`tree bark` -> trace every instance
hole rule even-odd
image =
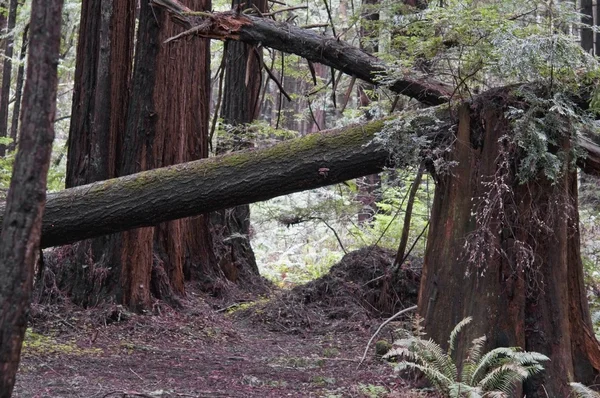
[[[74,91],[68,142],[66,184],[68,188],[117,177],[117,164],[121,154],[122,138],[126,120],[132,68],[135,22],[135,2],[115,0],[83,0],[82,5],[77,52]],[[118,258],[111,236],[103,236],[96,239],[78,243],[73,249],[73,258],[58,277],[59,284],[76,304],[84,306],[97,302],[100,297],[113,296],[119,289],[119,278],[115,273],[103,272],[105,268],[111,269]],[[97,278],[98,274],[105,274],[108,278]]]
[[[225,47],[226,55],[225,76],[222,118],[225,125],[230,127],[225,141],[220,143],[225,148],[217,147],[217,154],[226,150],[238,151],[252,145],[246,133],[247,125],[253,121],[258,115],[258,105],[262,79],[262,48],[239,42],[231,42]],[[238,283],[249,282],[260,274],[249,239],[250,227],[250,208],[248,204],[218,211],[210,214],[210,220],[213,236],[215,254],[224,274],[230,281]],[[255,7],[261,12],[267,12],[267,0],[255,0],[251,3],[245,3],[239,0],[232,0],[232,8],[241,7],[248,9]]]
[[[3,69],[2,76],[2,82],[0,90],[0,137],[7,137],[8,131],[8,112],[10,97],[10,90],[12,70],[12,59],[14,51],[14,30],[16,23],[18,5],[18,0],[10,0],[9,4],[7,30],[8,35],[5,40]],[[6,151],[6,145],[0,144],[0,156],[4,156]]]
[[[166,12],[159,11],[155,14],[159,19],[160,31],[158,40],[157,71],[154,95],[154,107],[156,114],[156,136],[152,145],[153,161],[149,169],[200,159],[208,156],[210,77],[209,47],[211,43],[206,39],[185,43],[161,44],[166,40],[181,31],[181,27],[173,23]],[[154,230],[153,253],[153,275],[160,275],[163,270],[167,279],[160,282],[155,278],[152,282],[152,292],[155,297],[172,301],[185,293],[184,284],[185,274],[214,274],[218,266],[212,250],[212,237],[206,217],[202,216],[183,220],[176,220],[157,226]],[[208,10],[212,7],[209,0],[185,0],[186,4],[198,10]],[[169,95],[163,94],[172,91],[173,86],[180,88]]]
[[[42,246],[47,247],[65,244],[93,237],[139,227],[156,225],[161,222],[205,213],[308,189],[329,185],[379,171],[388,163],[389,152],[379,144],[372,141],[374,134],[382,129],[385,121],[375,121],[370,123],[327,132],[318,133],[285,142],[263,150],[252,150],[186,163],[68,189],[48,195],[43,228]],[[5,208],[0,205],[0,218]]]
[[[596,56],[600,56],[600,32],[599,32],[595,34],[595,54]],[[597,2],[595,7],[596,13],[596,17],[595,21],[596,25],[600,25],[600,4],[599,6]]]
[[[504,115],[503,100],[488,99],[485,103],[460,108],[456,143],[450,160],[458,162],[449,175],[438,176],[419,297],[419,310],[425,321],[425,328],[429,337],[438,342],[446,342],[454,325],[470,315],[477,321],[464,330],[457,354],[460,362],[473,339],[483,335],[487,337],[486,349],[502,346],[516,346],[548,355],[552,361],[543,364],[545,370],[542,375],[526,383],[523,391],[527,397],[565,397],[569,395],[568,381],[577,381],[592,385],[600,363],[600,349],[593,335],[583,280],[583,270],[579,253],[579,238],[577,208],[577,177],[575,172],[566,172],[556,183],[541,177],[522,185],[515,176],[510,163],[501,163],[507,150],[499,138],[511,129]],[[563,149],[568,150],[569,142],[565,140]]]
[[[383,61],[358,48],[333,37],[328,37],[288,24],[234,12],[213,13],[210,17],[203,18],[191,15],[192,11],[176,0],[151,0],[155,7],[166,9],[174,20],[191,30],[188,34],[196,34],[202,37],[224,40],[237,40],[253,45],[259,45],[298,55],[311,61],[321,63],[373,84],[379,84],[380,78],[386,78],[390,71]],[[427,105],[437,105],[448,102],[453,92],[452,88],[442,83],[429,78],[395,78],[391,75],[389,85],[390,90],[414,98]]]
[[[40,241],[42,218],[46,193],[46,180],[54,136],[53,123],[56,105],[57,75],[60,35],[62,0],[34,0],[32,4],[31,21],[31,51],[24,96],[24,107],[30,111],[23,117],[18,153],[16,157],[0,235],[0,397],[9,398],[12,394],[20,356],[21,347],[25,332],[33,282],[34,264]]]
[[[582,27],[580,36],[581,38],[581,45],[585,52],[590,53],[592,56],[594,53],[594,33],[591,28]],[[593,10],[593,0],[581,0],[581,7],[580,12],[582,15],[581,20],[582,24],[587,25],[594,25]]]

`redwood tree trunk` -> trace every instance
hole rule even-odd
[[[135,21],[135,2],[115,0],[83,0],[77,54],[73,102],[68,144],[66,184],[68,188],[117,177],[116,169],[126,118],[132,68]],[[115,261],[115,252],[112,248],[112,239],[109,235],[88,241],[81,242],[73,247],[73,255],[63,268],[64,273],[60,275],[61,286],[66,289],[75,303],[86,306],[112,295],[119,290],[119,275],[109,271]]]
[[[158,9],[152,9],[148,0],[141,1],[140,23],[132,91],[123,148],[123,156],[118,175],[125,175],[207,156],[209,75],[208,64],[208,40],[164,44],[165,40],[182,31],[181,27],[175,25]],[[151,293],[160,298],[173,300],[177,294],[184,294],[184,268],[198,267],[197,273],[212,272],[216,267],[206,218],[201,216],[191,220],[175,221],[153,228],[144,228],[123,233],[116,244],[120,246],[120,277],[122,294],[118,300],[130,308],[139,310],[149,307]],[[207,0],[190,0],[185,2],[189,6],[199,10],[211,8]]]
[[[7,398],[11,396],[19,363],[21,347],[25,332],[33,282],[34,264],[40,241],[42,218],[46,193],[46,180],[54,136],[53,123],[56,105],[57,75],[60,35],[62,0],[33,0],[31,15],[31,51],[24,97],[24,105],[29,111],[23,116],[19,147],[14,166],[0,238],[0,398]]]
[[[154,101],[157,119],[155,144],[153,150],[154,162],[150,168],[166,166],[208,157],[210,86],[209,40],[205,39],[185,42],[162,44],[166,40],[182,31],[181,27],[173,23],[165,12],[161,12],[156,16],[160,19],[159,50],[157,64],[156,88],[154,94]],[[213,253],[211,233],[206,215],[192,218],[172,221],[157,226],[154,231],[153,293],[157,297],[165,299],[184,294],[184,284],[185,274],[190,278],[192,274],[199,276],[214,275],[217,270],[217,261]],[[183,3],[196,10],[207,11],[212,7],[209,0],[188,0]],[[178,89],[173,92],[173,86]],[[166,278],[162,278],[163,271]]]
[[[450,174],[439,176],[434,201],[419,298],[419,311],[424,318],[427,335],[438,342],[446,342],[453,327],[465,317],[472,316],[474,321],[465,331],[458,352],[459,359],[464,357],[466,349],[474,338],[486,335],[488,349],[500,346],[518,346],[548,355],[552,361],[544,364],[545,370],[541,376],[525,384],[523,392],[529,397],[565,397],[569,395],[567,382],[574,381],[592,384],[600,361],[600,351],[593,335],[583,282],[580,254],[577,209],[577,181],[575,172],[566,172],[554,184],[542,177],[525,184],[520,184],[514,174],[514,164],[501,162],[507,150],[500,137],[509,132],[510,126],[505,118],[501,99],[489,100],[485,103],[460,108],[457,139],[451,160],[458,162]],[[508,185],[512,193],[503,190],[503,182]],[[488,215],[487,221],[482,221],[484,213]]]

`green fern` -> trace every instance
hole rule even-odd
[[[442,347],[430,339],[424,339],[422,335],[404,338],[394,342],[394,348],[383,357],[403,359],[396,365],[396,370],[417,370],[424,374],[434,387],[446,397],[455,398],[505,398],[511,395],[516,385],[544,369],[539,363],[550,359],[539,353],[522,351],[517,347],[502,347],[494,349],[484,354],[483,349],[486,341],[485,336],[474,339],[462,364],[462,371],[459,379],[457,366],[452,358],[460,332],[473,320],[469,317],[459,322],[450,334],[448,350],[445,352]]]

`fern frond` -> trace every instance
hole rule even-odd
[[[574,383],[570,383],[570,386],[575,395],[576,398],[600,398],[600,393],[599,393],[580,383],[578,383],[572,382]]]
[[[471,346],[467,352],[467,356],[463,364],[461,375],[461,381],[465,382],[469,382],[472,378],[472,377],[477,365],[477,362],[481,359],[482,351],[486,341],[487,340],[485,336],[483,336],[473,340]]]
[[[470,316],[465,318],[456,325],[452,331],[450,335],[448,343],[449,343],[447,356],[452,356],[453,353],[455,348],[456,342],[456,340],[459,334],[464,327],[472,321],[472,316],[471,318]]]
[[[522,352],[515,349],[510,357],[515,361],[521,365],[525,366],[534,364],[538,364],[540,362],[549,361],[550,358],[540,353],[536,352]]]
[[[472,385],[478,385],[480,380],[484,377],[488,369],[494,368],[502,364],[504,359],[509,356],[513,353],[513,349],[508,347],[500,347],[487,352],[479,361],[476,367],[473,371],[470,380],[464,380]]]
[[[384,359],[399,358],[405,357],[403,358],[405,359],[414,360],[418,360],[410,349],[404,346],[398,346],[394,348],[393,348],[381,357]]]
[[[494,369],[487,374],[478,384],[482,389],[484,391],[493,391],[495,390],[504,392],[510,394],[515,385],[529,377],[530,375],[527,369],[519,365],[512,363],[508,363]]]
[[[448,356],[438,344],[431,340],[418,339],[415,343],[416,347],[415,354],[420,356],[424,362],[425,362],[435,369],[442,373],[447,377],[453,380],[457,380],[458,372],[456,365],[453,362],[451,357]]]
[[[481,388],[468,385],[464,383],[456,382],[449,388],[449,398],[460,398],[464,397],[471,398],[483,398]]]
[[[508,397],[507,393],[500,391],[489,391],[491,392],[486,392],[483,397],[486,398],[508,398]]]
[[[437,390],[443,393],[448,393],[450,389],[454,382],[455,381],[447,377],[447,376],[426,364],[417,364],[412,362],[402,361],[396,366],[396,370],[400,371],[408,369],[418,370],[422,372],[425,376],[434,386]]]

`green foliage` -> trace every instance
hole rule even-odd
[[[578,37],[570,33],[582,26],[581,15],[569,3],[559,2],[512,0],[493,1],[461,0],[448,0],[441,6],[436,2],[431,2],[426,10],[397,17],[392,28],[397,32],[393,44],[402,61],[398,66],[423,68],[429,73],[450,76],[459,93],[471,94],[476,90],[518,82],[542,82],[548,86],[574,87],[586,80],[599,76],[598,61],[584,52],[578,42]]]
[[[520,94],[527,103],[526,109],[511,107],[506,115],[512,122],[513,135],[505,137],[519,149],[519,162],[517,176],[522,183],[539,176],[541,171],[550,181],[555,181],[565,172],[573,169],[578,158],[582,155],[579,150],[576,141],[577,136],[586,132],[593,132],[596,128],[595,123],[588,113],[582,111],[572,100],[562,93],[557,93],[549,98],[542,98],[527,90],[520,90]],[[564,141],[572,143],[566,151],[562,149]]]
[[[482,397],[509,397],[516,385],[543,370],[540,362],[550,360],[545,356],[535,352],[524,352],[515,347],[502,347],[494,349],[484,354],[483,349],[486,340],[484,336],[473,340],[462,365],[462,371],[459,376],[458,368],[453,359],[457,338],[463,328],[473,320],[469,317],[458,323],[451,333],[448,344],[448,350],[444,351],[439,344],[430,339],[425,339],[420,335],[407,337],[394,342],[394,348],[383,358],[392,358],[403,359],[396,366],[396,370],[417,370],[424,374],[436,389],[446,397],[454,398],[465,397],[471,398]]]

